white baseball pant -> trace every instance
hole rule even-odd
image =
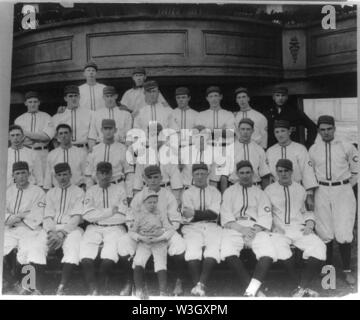
[[[151,244],[147,244],[140,241],[137,245],[135,256],[133,262],[133,269],[137,266],[141,266],[145,269],[147,262],[152,254],[154,262],[154,271],[157,272],[163,270],[167,270],[167,242],[162,242]]]

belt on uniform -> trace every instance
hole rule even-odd
[[[165,187],[170,186],[170,182],[168,182],[160,184],[161,187]]]
[[[113,184],[117,184],[123,181],[125,179],[122,178],[120,178],[116,180],[111,182]]]
[[[79,148],[88,147],[88,144],[86,143],[82,144],[72,144],[75,146]]]
[[[235,220],[238,221],[247,221],[249,220],[255,222],[257,221],[253,218],[248,216],[242,216],[244,217],[240,217]]]
[[[257,186],[261,186],[261,182],[253,182],[253,185]]]
[[[106,224],[92,223],[94,225],[102,227],[106,227],[119,226],[124,225],[122,224]]]
[[[41,146],[37,147],[25,146],[26,147],[33,150],[47,150],[48,148],[48,146]]]
[[[330,186],[336,186],[348,184],[350,182],[349,179],[346,179],[342,181],[332,182],[318,181],[319,185]]]

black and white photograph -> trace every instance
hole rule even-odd
[[[359,163],[358,140],[358,8],[356,3],[272,1],[194,2],[70,2],[13,2],[6,27],[0,29],[3,51],[1,66],[1,124],[3,147],[1,154],[1,213],[2,297],[40,300],[45,295],[53,298],[155,300],[197,299],[346,298],[358,295],[358,179]]]

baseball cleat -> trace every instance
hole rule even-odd
[[[182,283],[181,279],[177,279],[176,282],[175,287],[173,291],[173,295],[175,296],[179,296],[183,295],[183,290]]]
[[[255,295],[251,293],[247,292],[245,292],[243,296],[244,297],[255,297]]]
[[[159,296],[168,296],[167,292],[163,291],[160,291]]]
[[[36,289],[32,291],[31,295],[42,295],[41,291],[37,289]]]
[[[205,285],[200,282],[198,282],[195,287],[193,287],[191,291],[191,295],[195,296],[199,296],[201,297],[205,296]]]
[[[140,299],[143,300],[147,300],[148,298],[148,297],[145,292],[145,290],[141,289],[137,289],[139,290],[135,290],[135,296]]]
[[[132,294],[132,284],[131,282],[127,282],[120,292],[119,296],[131,296]]]
[[[97,289],[92,290],[89,294],[91,296],[95,296],[99,295]]]
[[[258,291],[256,295],[256,297],[266,297],[265,293],[263,291],[259,290]]]
[[[344,279],[347,284],[352,286],[356,284],[356,279],[351,272],[343,272],[344,274]]]
[[[319,297],[319,293],[309,288],[307,288],[305,289],[306,293],[305,297]]]
[[[306,289],[303,288],[299,286],[299,287],[296,288],[293,292],[291,296],[295,298],[306,297],[307,295]]]

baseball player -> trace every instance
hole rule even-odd
[[[85,183],[85,177],[86,155],[81,148],[73,146],[71,141],[72,135],[72,130],[70,126],[66,124],[59,124],[56,128],[56,137],[60,144],[58,147],[53,150],[48,154],[47,163],[44,182],[44,189],[50,189],[52,186],[57,185],[57,179],[55,178],[56,174],[54,170],[55,165],[59,163],[68,163],[71,169],[71,183],[80,187],[84,187]]]
[[[322,263],[326,258],[326,247],[324,243],[318,236],[314,234],[315,220],[313,212],[307,210],[305,206],[306,192],[304,188],[298,183],[292,180],[293,169],[293,165],[291,161],[287,159],[279,159],[276,165],[276,172],[278,177],[278,181],[268,186],[265,191],[269,198],[272,206],[273,220],[273,233],[271,238],[276,250],[278,260],[283,260],[292,278],[298,285],[297,289],[293,292],[293,297],[301,297],[306,296],[315,297],[319,296],[317,292],[308,288],[313,278],[320,269]],[[299,281],[292,252],[290,246],[293,245],[303,251],[303,259],[307,260],[306,266],[302,273],[300,283]]]
[[[199,113],[191,108],[190,109],[189,102],[191,99],[190,90],[186,87],[178,87],[175,91],[175,95],[177,106],[177,108],[173,110],[171,122],[170,127],[178,132],[181,145],[189,145],[189,139],[186,135],[185,129],[189,130],[195,127],[198,121]]]
[[[40,101],[38,93],[33,91],[25,93],[25,101],[24,103],[28,110],[27,112],[21,115],[15,119],[14,123],[22,128],[25,136],[24,146],[34,150],[38,155],[41,160],[42,170],[44,174],[46,165],[46,160],[48,153],[48,143],[54,136],[55,127],[49,114],[39,111]]]
[[[88,108],[84,108],[79,107],[79,101],[80,97],[79,92],[79,88],[73,85],[69,85],[64,88],[64,99],[67,104],[66,110],[62,113],[55,114],[52,119],[54,124],[55,128],[60,124],[66,124],[70,126],[72,130],[72,135],[71,139],[72,145],[81,149],[86,155],[88,151],[87,147],[88,137],[90,126],[91,116],[91,112]]]
[[[140,212],[144,197],[149,191],[155,191],[158,195],[158,208],[161,213],[166,215],[174,230],[179,230],[181,219],[181,215],[178,209],[178,203],[171,191],[161,186],[163,179],[160,167],[155,165],[151,165],[145,168],[144,173],[146,185],[141,191],[135,194],[130,206],[129,214],[127,219],[130,225],[134,219],[135,216]],[[182,286],[182,279],[184,267],[184,262],[185,242],[179,233],[175,232],[168,242],[168,255],[174,260],[176,280],[174,291],[173,290],[174,295],[181,295],[183,291]],[[136,246],[136,242],[132,240],[131,245],[133,252],[135,252]],[[119,243],[119,250],[121,249],[121,245]]]
[[[6,194],[6,207],[5,218],[4,241],[4,279],[12,286],[16,280],[15,286],[19,294],[32,294],[36,295],[41,294],[41,280],[43,260],[38,248],[42,245],[38,239],[38,235],[41,229],[40,226],[43,220],[45,201],[45,192],[39,187],[29,183],[29,167],[26,162],[20,161],[14,163],[12,168],[15,184],[8,188]],[[12,255],[12,253],[17,248],[17,261],[21,266],[31,264],[35,268],[36,276],[36,288],[25,288],[19,285],[22,277],[19,269],[15,279],[11,276],[8,267],[8,260]]]
[[[352,187],[356,185],[358,172],[358,152],[352,144],[334,138],[335,130],[335,121],[332,116],[325,115],[318,117],[318,131],[322,139],[311,147],[309,151],[310,159],[314,167],[319,186],[315,191],[315,212],[316,230],[318,234],[327,246],[327,264],[332,264],[333,239],[337,240],[341,256],[345,281],[351,285],[355,284],[356,280],[352,274],[350,266],[351,248],[356,211],[356,201]]]
[[[117,107],[116,102],[118,95],[115,88],[111,86],[106,86],[103,91],[103,97],[105,101],[105,107],[93,113],[89,134],[89,146],[91,150],[96,143],[102,141],[102,129],[101,125],[103,119],[111,119],[115,121],[117,130],[115,141],[125,143],[127,131],[131,129],[132,123],[132,119],[130,113],[124,110],[121,110]]]
[[[96,182],[96,175],[97,177],[96,167],[98,163],[103,161],[112,163],[112,175],[111,182],[115,184],[122,184],[125,188],[128,197],[132,199],[132,194],[134,174],[134,167],[126,161],[126,147],[122,144],[115,141],[115,135],[117,131],[116,124],[113,119],[103,119],[101,123],[101,129],[103,141],[94,147],[92,152],[87,156],[87,163],[85,171],[87,181],[86,183],[88,188]]]
[[[108,162],[99,162],[96,167],[96,174],[98,183],[87,190],[84,202],[84,209],[82,218],[90,223],[87,227],[80,243],[80,260],[84,270],[85,278],[89,288],[90,295],[97,295],[99,291],[106,292],[109,273],[119,259],[118,254],[118,241],[126,232],[125,224],[126,214],[128,209],[125,191],[121,184],[115,184],[111,183],[112,177],[112,165]],[[98,285],[95,276],[95,268],[94,261],[98,255],[99,247],[102,242],[103,246],[100,255],[101,261]]]
[[[235,119],[236,127],[237,129],[239,127],[239,123],[241,119],[247,118],[251,119],[254,123],[254,130],[252,138],[258,145],[265,149],[267,148],[267,140],[268,136],[267,129],[267,120],[265,116],[261,113],[252,108],[249,103],[250,99],[249,94],[247,88],[240,87],[235,90],[235,94],[236,102],[240,109],[235,115]]]
[[[131,112],[134,119],[139,113],[139,110],[147,104],[145,100],[145,96],[144,84],[146,80],[146,73],[145,68],[141,67],[136,67],[132,73],[132,79],[134,83],[134,87],[126,91],[123,95],[121,99],[121,104],[126,106]],[[160,91],[158,99],[163,106],[168,107],[169,105],[164,98]]]
[[[227,160],[228,168],[228,175],[222,175],[222,179],[226,179],[227,181],[221,183],[223,193],[227,187],[229,180],[231,184],[237,183],[238,177],[236,166],[237,163],[242,160],[247,160],[253,165],[253,185],[259,186],[264,188],[270,183],[270,171],[266,161],[265,150],[252,140],[255,125],[254,121],[248,118],[244,118],[239,121],[238,131],[239,135],[239,139],[234,142],[234,147],[229,151],[234,151],[228,153],[229,156]]]
[[[153,256],[154,262],[154,269],[157,274],[160,292],[160,296],[167,296],[167,249],[169,240],[175,232],[175,231],[170,224],[167,216],[158,210],[158,194],[154,191],[149,190],[143,201],[143,206],[140,211],[135,217],[134,223],[130,229],[129,234],[137,243],[136,252],[134,258],[134,279],[136,294],[139,298],[146,298],[146,295],[144,291],[144,283],[143,279],[144,275],[144,271],[147,262],[150,256]]]
[[[63,257],[61,261],[63,264],[61,281],[56,292],[57,295],[64,295],[66,287],[69,281],[74,266],[79,264],[79,260],[80,242],[82,237],[83,231],[79,226],[83,210],[84,190],[71,183],[72,170],[68,162],[59,162],[54,167],[55,176],[58,186],[49,190],[46,195],[46,204],[43,223],[43,229],[39,236],[42,242],[41,252],[43,257],[44,265],[46,262],[46,256],[48,252],[53,252],[62,248],[63,253]]]
[[[105,85],[97,82],[96,79],[96,75],[98,70],[98,66],[94,62],[90,61],[84,67],[84,76],[87,82],[79,86],[80,99],[79,104],[80,107],[93,111],[95,111],[105,107],[105,102],[103,99],[103,90],[105,87]]]
[[[259,290],[269,268],[276,259],[276,252],[270,237],[270,230],[272,225],[271,204],[265,192],[252,184],[253,178],[253,168],[250,162],[246,160],[241,160],[236,166],[239,181],[224,191],[220,213],[221,223],[223,227],[222,239],[220,252],[222,260],[225,260],[234,271],[243,283],[247,285],[245,296],[252,297],[265,295]],[[251,248],[255,254],[258,261],[251,280],[239,257],[241,250],[245,247]]]
[[[148,81],[144,83],[145,97],[146,104],[141,108],[141,112],[136,115],[134,119],[134,123],[133,127],[141,129],[146,133],[150,123],[156,122],[161,124],[163,128],[170,128],[171,122],[172,112],[172,108],[164,106],[159,100],[159,93],[160,95],[159,87],[156,81]]]
[[[295,106],[289,105],[288,100],[288,89],[285,87],[276,87],[273,92],[272,98],[273,100],[273,104],[269,109],[264,110],[264,114],[268,121],[268,146],[270,147],[276,143],[276,139],[274,135],[274,129],[273,125],[275,120],[286,120],[290,122],[291,128],[291,139],[296,142],[300,142],[300,132],[299,127],[302,126],[307,129],[307,138],[305,144],[308,149],[313,143],[316,137],[317,132],[315,123],[302,111]]]
[[[272,174],[275,179],[279,179],[276,170],[276,164],[279,159],[289,159],[293,165],[293,173],[292,177],[293,181],[302,184],[307,191],[307,197],[306,202],[310,209],[314,210],[314,189],[318,187],[318,185],[312,165],[309,156],[307,149],[301,144],[292,141],[291,139],[290,122],[286,120],[276,120],[274,123],[274,133],[278,143],[269,148],[266,152],[267,160]]]
[[[29,177],[29,182],[37,185],[41,187],[43,186],[43,174],[42,170],[41,161],[38,154],[32,150],[23,146],[25,136],[21,127],[17,125],[11,125],[9,128],[9,134],[10,146],[8,149],[7,176],[7,188],[14,183],[12,171],[12,167],[15,162],[23,161],[28,163],[29,167],[30,176]]]
[[[191,289],[191,294],[197,296],[205,296],[205,290],[208,279],[212,270],[216,264],[220,262],[220,250],[222,230],[217,224],[220,212],[221,194],[214,186],[210,186],[207,182],[209,173],[207,165],[203,163],[199,164],[193,164],[192,168],[193,180],[193,185],[183,193],[182,202],[182,214],[184,218],[184,225],[181,230],[186,244],[185,259],[186,260],[191,274],[194,287]]]

